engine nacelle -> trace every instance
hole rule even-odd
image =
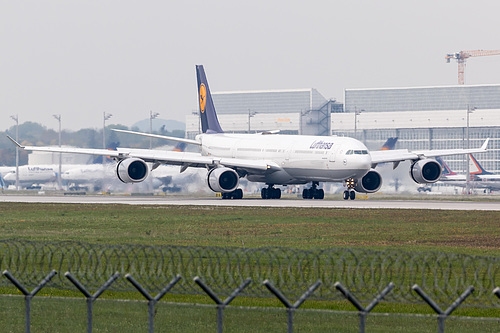
[[[410,170],[410,175],[413,180],[417,183],[421,184],[434,183],[438,181],[442,174],[442,168],[440,164],[436,161],[432,159],[424,159],[416,161],[411,167]]]
[[[382,178],[379,172],[374,169],[371,169],[367,174],[360,179],[357,180],[355,185],[354,188],[357,192],[364,193],[372,193],[377,192],[380,188],[382,184]]]
[[[148,165],[141,159],[137,158],[127,158],[120,161],[117,166],[117,177],[124,183],[135,183],[144,181],[147,177],[149,173]]]
[[[215,192],[220,192],[224,193],[231,192],[237,189],[239,182],[239,176],[236,171],[230,168],[224,167],[216,168],[209,171],[207,177],[207,182],[210,189]]]

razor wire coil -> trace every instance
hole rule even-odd
[[[469,305],[493,307],[500,307],[500,301],[491,292],[500,282],[500,258],[436,252],[417,252],[394,250],[378,251],[354,248],[350,249],[340,248],[305,250],[273,247],[252,249],[188,246],[105,245],[77,242],[45,242],[18,240],[1,240],[0,245],[0,271],[7,270],[27,285],[35,285],[53,269],[62,272],[69,271],[89,289],[96,289],[116,272],[133,275],[148,291],[159,291],[174,277],[179,274],[183,278],[171,292],[195,294],[201,292],[192,279],[199,275],[217,294],[228,295],[247,278],[257,281],[269,280],[289,298],[298,298],[314,281],[321,280],[322,285],[311,298],[318,299],[339,300],[343,297],[335,290],[334,283],[339,281],[355,294],[360,301],[369,301],[392,281],[396,287],[385,299],[397,302],[421,302],[419,298],[411,289],[411,285],[418,284],[436,301],[445,304],[453,301],[470,285],[474,286],[476,292],[466,301]],[[268,297],[270,293],[259,283],[253,283],[242,292],[245,296]],[[48,285],[55,288],[70,289],[72,285],[59,273]],[[118,291],[132,291],[133,287],[123,279],[118,279],[110,289]],[[0,286],[9,286],[7,279],[0,279]]]

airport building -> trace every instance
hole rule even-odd
[[[344,113],[332,115],[332,134],[353,136],[361,140],[371,149],[375,149],[389,137],[399,137],[396,148],[415,150],[426,149],[451,149],[481,146],[486,138],[490,138],[487,152],[476,156],[486,170],[500,174],[500,85],[457,85],[455,86],[373,89],[345,89],[345,100]],[[466,168],[465,157],[461,155],[444,157],[450,167],[457,172],[464,172]]]
[[[273,130],[279,130],[283,134],[320,135],[331,135],[331,113],[343,112],[343,105],[333,100],[327,100],[315,89],[295,89],[292,90],[250,91],[228,92],[212,92],[213,101],[222,127],[226,132],[243,133],[252,133]],[[201,131],[198,112],[196,111],[186,117],[186,134],[188,138],[192,138]]]
[[[486,138],[490,138],[488,152],[479,154],[477,158],[488,171],[500,173],[500,85],[458,85],[454,86],[368,89],[346,89],[344,95],[344,104],[324,98],[316,89],[265,91],[227,92],[213,93],[213,98],[222,128],[227,132],[244,133],[277,130],[285,134],[352,136],[362,141],[371,149],[378,149],[388,137],[399,137],[396,149],[450,149],[472,147],[479,147]],[[191,138],[200,132],[199,117],[197,111],[186,117],[186,135]],[[460,155],[444,158],[450,167],[459,173],[466,169],[465,157]]]

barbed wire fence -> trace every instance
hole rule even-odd
[[[422,299],[412,288],[415,284],[421,287],[435,302],[446,304],[453,302],[471,285],[475,290],[466,301],[467,306],[500,308],[499,298],[491,291],[500,284],[500,258],[435,252],[416,252],[393,250],[376,251],[361,249],[345,249],[341,248],[306,250],[283,248],[259,248],[255,249],[184,246],[105,245],[77,242],[45,242],[18,240],[1,240],[0,245],[0,271],[6,270],[27,286],[35,286],[53,270],[61,273],[54,276],[47,285],[54,288],[67,289],[74,287],[63,273],[69,272],[89,289],[97,289],[117,272],[122,276],[129,274],[148,291],[159,291],[178,275],[183,277],[170,292],[184,294],[202,294],[200,288],[193,279],[197,276],[218,295],[229,295],[247,279],[260,282],[251,284],[241,291],[242,296],[272,297],[262,282],[266,280],[290,298],[300,298],[303,292],[317,281],[321,281],[322,285],[310,298],[320,300],[340,300],[344,298],[334,286],[338,281],[362,302],[370,302],[374,295],[380,294],[391,282],[395,287],[384,299],[391,302],[423,303]],[[136,291],[126,279],[117,279],[109,288],[116,291]],[[0,286],[11,286],[6,279],[0,279]]]

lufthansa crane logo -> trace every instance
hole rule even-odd
[[[205,112],[206,102],[206,87],[204,83],[201,83],[199,90],[199,97],[200,109],[201,113],[203,113]]]

